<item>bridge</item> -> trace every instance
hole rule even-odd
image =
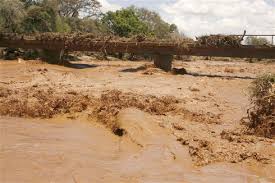
[[[146,53],[155,55],[154,63],[158,67],[166,71],[171,70],[172,65],[173,55],[205,56],[218,57],[228,57],[251,58],[261,58],[275,59],[275,46],[263,46],[241,45],[237,47],[231,46],[216,47],[197,45],[195,43],[185,43],[187,44],[180,43],[159,41],[137,41],[101,40],[85,39],[79,41],[75,39],[67,43],[65,39],[51,39],[47,40],[35,39],[31,36],[17,35],[13,37],[9,36],[0,36],[0,47],[2,47],[32,49],[40,49],[45,50],[45,52],[55,59],[60,59],[60,54],[66,51],[90,51],[94,52],[117,53],[127,53],[142,54]]]

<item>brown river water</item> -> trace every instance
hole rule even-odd
[[[7,97],[11,99],[27,96],[29,91],[47,90],[53,88],[62,94],[72,90],[78,93],[92,95],[98,97],[105,91],[114,89],[124,92],[130,92],[135,94],[161,96],[174,96],[181,101],[180,105],[192,112],[179,114],[154,116],[135,109],[127,109],[120,111],[117,121],[126,133],[121,137],[114,135],[111,130],[92,120],[77,114],[72,115],[75,119],[68,119],[64,116],[51,119],[31,119],[6,117],[0,116],[0,183],[124,183],[239,183],[270,183],[275,182],[275,171],[274,162],[266,163],[252,159],[231,163],[229,155],[233,157],[243,153],[248,154],[255,151],[271,160],[275,157],[275,150],[274,141],[252,137],[253,143],[249,142],[242,136],[237,136],[242,142],[231,142],[221,138],[221,131],[238,129],[239,121],[245,116],[249,107],[248,88],[253,80],[248,78],[255,78],[259,73],[275,72],[273,63],[267,64],[259,63],[212,61],[197,60],[193,62],[174,61],[174,66],[187,69],[190,74],[182,76],[168,73],[152,68],[141,70],[149,62],[101,61],[88,61],[86,57],[84,62],[76,62],[75,65],[90,66],[85,69],[58,66],[37,62],[0,61],[0,87],[19,92],[19,95],[1,97],[4,102]],[[194,157],[190,156],[190,147],[181,144],[175,134],[185,138],[191,141],[195,139],[208,141],[214,146],[213,150],[219,159],[221,163],[214,163],[210,160],[208,166],[196,167]],[[195,158],[201,155],[203,160],[211,158],[211,149],[204,149]],[[220,117],[219,123],[210,123],[208,114]],[[185,128],[181,131],[173,128],[174,123]],[[201,110],[206,114],[193,117],[191,114],[201,114]],[[4,109],[17,109],[5,105]],[[225,152],[220,157],[216,152]],[[87,111],[82,111],[85,116]]]
[[[177,182],[243,182],[273,182],[272,176],[273,170],[269,169],[263,170],[259,167],[254,169],[228,164],[216,164],[200,168],[193,167],[187,149],[176,141],[173,136],[169,135],[164,129],[149,122],[151,119],[149,115],[140,111],[133,109],[128,109],[121,113],[119,118],[121,125],[127,131],[127,135],[120,137],[115,135],[109,130],[98,124],[79,119],[80,120],[65,120],[62,118],[57,118],[49,120],[27,119],[4,117],[0,117],[1,136],[0,167],[0,183],[79,183],[102,182],[140,182],[144,183]]]

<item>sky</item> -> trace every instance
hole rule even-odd
[[[209,34],[242,34],[246,29],[248,34],[275,34],[275,0],[99,0],[101,3],[103,12],[116,10],[133,5],[140,7],[144,7],[148,9],[153,10],[159,13],[163,19],[169,23],[175,23],[181,31],[187,35],[192,37]]]

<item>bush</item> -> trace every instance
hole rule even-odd
[[[17,0],[2,0],[0,4],[0,31],[7,32],[21,32],[21,29],[20,24],[25,15],[24,5],[21,1]]]
[[[142,34],[147,35],[149,30],[148,29],[147,25],[138,18],[138,17],[132,9],[121,9],[123,10],[118,10],[115,12],[110,12],[110,11],[105,14],[102,19],[102,23],[107,26],[110,31],[115,35],[122,37],[130,37],[134,35]]]
[[[33,5],[34,6],[29,7],[27,11],[27,15],[24,19],[23,23],[24,31],[27,32],[33,33],[34,32],[50,32],[55,31],[55,19],[56,15],[53,9],[44,7],[37,6]]]
[[[69,24],[67,24],[63,18],[58,15],[56,16],[55,25],[56,27],[55,28],[56,32],[65,33],[70,32],[71,30],[71,26],[70,28]]]
[[[247,37],[245,41],[247,43],[245,44],[252,45],[270,45],[270,43],[266,38],[260,37],[253,37],[249,36],[251,37]]]
[[[249,119],[250,121],[249,126],[255,134],[260,135],[271,138],[273,138],[275,134],[275,74],[266,74],[256,79],[252,84],[251,89],[250,87],[251,93],[251,102],[253,106],[250,110],[248,110]]]

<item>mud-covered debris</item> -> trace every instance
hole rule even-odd
[[[48,69],[44,68],[45,69],[40,68],[36,70],[39,72],[44,73],[48,72]]]
[[[206,165],[212,162],[212,161],[211,157],[213,152],[212,151],[211,144],[209,141],[205,140],[202,140],[194,139],[188,144],[189,148],[189,153],[193,159],[196,163],[196,165]]]
[[[1,87],[0,88],[0,98],[3,98],[1,97],[5,98],[11,95],[13,92],[12,90],[7,88]]]
[[[87,96],[75,91],[70,90],[65,92],[59,92],[52,88],[44,89],[39,89],[38,84],[34,84],[31,88],[24,88],[13,90],[1,87],[0,90],[0,115],[14,116],[19,117],[46,118],[51,118],[56,115],[63,114],[83,112],[89,108],[92,111],[91,116],[95,117],[102,123],[113,130],[117,127],[115,122],[117,114],[123,109],[133,107],[152,114],[159,115],[163,115],[176,109],[176,105],[179,101],[173,97],[168,96],[158,97],[147,95],[140,95],[132,93],[124,93],[117,90],[107,91],[102,94],[100,98],[95,98],[91,95]]]
[[[185,68],[173,68],[172,70],[172,74],[177,75],[183,75],[187,74],[187,72]]]
[[[181,142],[182,145],[189,145],[189,140],[187,139],[182,138],[178,138],[177,141]]]
[[[172,123],[173,128],[177,130],[181,131],[185,130],[184,125],[181,123]]]
[[[190,86],[189,89],[190,91],[195,92],[199,92],[200,90],[197,86],[193,85],[195,86]]]
[[[19,117],[47,118],[51,118],[59,114],[63,114],[81,112],[87,109],[89,105],[92,105],[92,98],[84,95],[80,94],[75,95],[67,93],[61,93],[54,90],[50,88],[43,90],[36,87],[30,88],[23,88],[16,90],[12,90],[5,88],[1,88],[0,93],[0,110],[0,115],[3,115]]]
[[[211,137],[210,135],[204,136],[199,135],[201,134],[194,134],[193,129],[189,129],[187,125],[184,132],[176,131],[174,134],[179,142],[183,145],[188,147],[190,156],[191,156],[193,161],[196,166],[204,166],[213,163],[221,162],[238,163],[245,161],[255,161],[265,163],[270,163],[270,155],[267,153],[262,153],[263,149],[259,148],[256,148],[256,144],[261,143],[264,147],[268,146],[273,143],[273,141],[261,137],[257,137],[252,135],[247,135],[243,133],[239,128],[236,130],[224,130],[219,136]]]
[[[176,109],[176,105],[179,101],[173,97],[167,96],[161,97],[157,97],[149,95],[140,95],[132,93],[124,93],[120,91],[116,90],[112,90],[106,92],[102,94],[99,100],[98,104],[93,113],[93,115],[97,117],[98,121],[100,121],[113,130],[117,129],[116,118],[120,110],[127,108],[133,107],[152,114],[158,115],[162,115],[175,110]]]
[[[250,143],[254,144],[259,141],[259,138],[256,137],[251,135],[246,135],[245,133],[245,129],[241,127],[239,127],[239,128],[233,131],[234,130],[223,130],[221,134],[220,134],[222,139],[228,140],[229,142],[246,143]]]
[[[230,68],[226,67],[224,70],[224,72],[229,73],[234,73],[236,71],[232,68]]]
[[[220,114],[216,114],[209,112],[202,112],[204,111],[197,112],[191,111],[185,108],[178,108],[178,109],[176,113],[184,116],[184,119],[188,119],[188,120],[200,123],[211,124],[220,124],[221,122],[221,116]]]

